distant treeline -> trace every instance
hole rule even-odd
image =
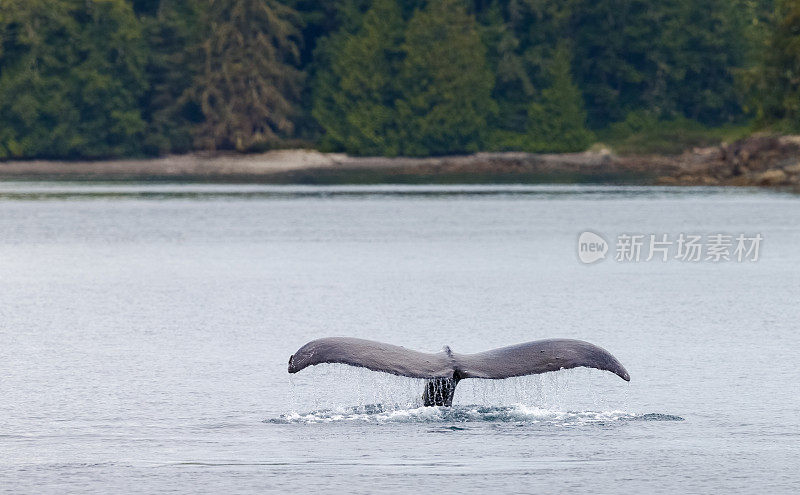
[[[599,138],[657,127],[708,129],[747,123],[784,131],[800,131],[800,0],[35,0],[0,0],[0,158],[54,157],[71,158],[159,154],[204,149],[262,150],[275,147],[313,146],[323,150],[376,155],[434,155],[482,150],[581,151]]]

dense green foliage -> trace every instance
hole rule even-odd
[[[400,98],[396,101],[402,153],[408,155],[440,154],[478,150],[482,144],[482,135],[487,127],[487,118],[495,111],[491,96],[493,78],[486,61],[483,47],[474,17],[468,15],[458,0],[431,0],[426,8],[416,11],[407,26],[400,77]]]
[[[546,86],[537,97],[532,98],[526,114],[527,129],[521,133],[496,130],[494,142],[496,147],[512,150],[517,149],[533,152],[566,152],[585,149],[591,144],[593,137],[592,132],[586,128],[586,115],[580,90],[574,82],[571,72],[571,52],[564,43],[552,51],[552,57],[543,69],[546,76],[542,78]]]
[[[364,155],[428,155],[493,150],[549,152],[581,151],[599,139],[621,150],[659,150],[733,135],[749,122],[783,131],[800,131],[800,0],[369,0],[1,0],[0,5],[0,158],[125,156],[216,149],[250,150],[300,144]]]
[[[0,4],[0,32],[3,36],[0,57],[0,157],[42,156],[47,157],[107,156],[135,153],[140,145],[145,125],[138,102],[145,89],[145,52],[141,28],[129,4],[122,0],[3,0]]]
[[[202,67],[196,54],[201,42],[201,30],[197,28],[202,20],[201,0],[149,0],[136,2],[134,6],[149,14],[141,18],[148,45],[148,55],[147,70],[149,82],[142,106],[143,114],[148,126],[145,134],[144,151],[148,153],[179,152],[191,150],[194,146],[194,126],[203,121],[199,104],[194,100],[182,97],[188,92],[192,82],[199,74]]]
[[[194,79],[187,96],[200,103],[204,119],[197,125],[196,136],[199,147],[214,149],[224,147],[245,150],[262,143],[276,140],[291,133],[293,129],[292,117],[301,79],[301,73],[294,65],[299,55],[296,38],[297,32],[292,17],[296,14],[284,5],[268,0],[210,0],[204,25],[207,31],[198,54],[202,67]]]
[[[760,64],[750,73],[748,81],[754,96],[752,99],[757,118],[761,124],[770,125],[787,132],[800,132],[800,0],[779,0],[775,25],[765,38],[763,48],[763,57]]]
[[[592,133],[585,128],[586,116],[579,88],[574,84],[571,73],[571,63],[570,50],[563,46],[555,51],[549,72],[549,86],[542,91],[540,99],[533,102],[528,112],[529,124],[527,135],[530,151],[569,151],[586,149],[591,143]]]
[[[404,23],[401,10],[394,0],[377,0],[364,15],[359,27],[341,30],[327,40],[319,50],[319,60],[325,60],[316,76],[313,97],[313,116],[324,130],[323,139],[324,148],[341,148],[357,154],[380,154],[395,155],[400,153],[400,144],[397,113],[393,103],[400,98],[400,63],[402,59],[402,44],[404,36]]]

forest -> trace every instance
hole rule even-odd
[[[329,0],[0,0],[0,159],[58,158],[65,159],[148,156],[204,150],[258,151],[294,147],[379,156],[426,156],[491,151],[561,152],[583,151],[598,143],[609,143],[619,150],[668,152],[674,148],[759,131],[785,133],[800,132],[800,0]]]

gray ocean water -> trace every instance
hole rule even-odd
[[[797,350],[800,345],[800,196],[744,189],[569,186],[292,187],[223,185],[2,183],[0,187],[0,491],[7,493],[150,493],[168,491],[199,493],[324,492],[393,492],[795,493],[800,479],[800,431]],[[582,338],[610,350],[630,371],[630,384],[602,371],[577,369],[512,380],[461,382],[452,409],[419,407],[420,382],[331,364],[287,375],[287,358],[307,340],[334,335],[368,338],[433,352],[446,345],[465,353],[546,337]],[[606,261],[584,266],[577,258],[577,237],[585,229],[602,234],[612,245],[619,234],[762,234],[758,262]]]

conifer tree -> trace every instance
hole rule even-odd
[[[496,78],[493,94],[499,109],[497,117],[492,123],[495,128],[507,131],[526,132],[528,108],[535,94],[547,85],[547,65],[558,42],[569,37],[572,31],[571,21],[573,17],[576,0],[492,0],[480,16],[489,55],[488,58]]]
[[[197,101],[181,98],[203,68],[191,48],[199,46],[203,33],[201,23],[208,3],[203,0],[149,0],[138,3],[143,12],[142,21],[148,44],[147,80],[148,88],[143,100],[143,115],[147,122],[144,143],[145,151],[152,154],[190,151],[193,147],[193,128],[203,118]]]
[[[207,16],[208,37],[200,47],[199,56],[203,66],[192,86],[184,95],[184,99],[193,99],[199,103],[204,119],[196,128],[197,145],[204,148],[233,148],[237,150],[246,150],[258,145],[265,145],[291,135],[297,100],[301,91],[302,74],[295,64],[299,55],[295,12],[284,5],[272,0],[210,0]]]
[[[487,129],[487,119],[497,110],[491,95],[494,78],[487,64],[485,52],[475,19],[468,13],[460,0],[431,0],[425,8],[416,12],[409,22],[403,47],[405,54],[401,72],[402,95],[397,103],[398,115],[401,128],[401,153],[408,155],[442,154],[477,151],[481,148]]]
[[[749,75],[750,102],[761,125],[771,126],[783,131],[794,132],[800,131],[800,0],[781,0],[776,10],[775,24],[766,41],[763,54],[763,60]]]
[[[145,56],[140,27],[130,5],[123,0],[3,0],[0,4],[0,30],[3,48],[0,54],[0,157],[103,157],[138,153],[144,125],[138,104],[145,85],[143,73]]]
[[[343,149],[354,154],[373,154],[396,155],[399,151],[395,102],[400,94],[398,76],[404,27],[404,23],[398,3],[394,0],[376,0],[371,8],[364,14],[360,27],[351,35],[345,31],[328,42],[330,64],[327,70],[320,71],[316,79],[313,115],[325,131],[324,139],[330,148]]]
[[[709,0],[702,2],[682,0],[581,0],[575,8],[573,23],[575,79],[589,105],[588,115],[590,127],[599,128],[624,119],[629,112],[645,109],[663,119],[685,116],[710,125],[728,121],[741,112],[733,74],[742,63],[747,50],[742,20],[746,14],[739,0]]]
[[[590,145],[593,137],[592,133],[586,129],[586,115],[580,90],[573,82],[570,67],[570,52],[564,43],[555,50],[552,60],[549,64],[549,87],[541,92],[541,97],[531,104],[529,111],[528,136],[526,145],[527,151],[538,152],[562,152],[583,151]]]

